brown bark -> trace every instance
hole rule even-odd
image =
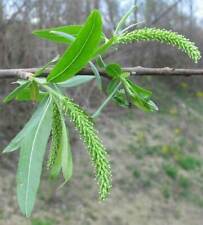
[[[125,72],[129,72],[131,75],[136,76],[186,76],[203,76],[203,69],[178,69],[166,67],[162,68],[147,68],[139,66],[136,67],[131,67],[123,68],[124,73]],[[13,78],[19,78],[26,79],[39,69],[40,68],[26,68],[22,69],[0,69],[0,79]],[[93,75],[93,73],[90,69],[86,68],[86,69],[81,70],[78,74],[82,75],[85,74]],[[105,77],[108,77],[108,74],[104,71],[100,70],[100,74]],[[43,76],[47,76],[51,69],[52,68],[48,68],[44,73]]]

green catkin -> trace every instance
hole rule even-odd
[[[107,158],[107,153],[102,143],[97,134],[97,132],[94,127],[94,125],[90,117],[76,104],[70,99],[66,98],[63,103],[65,113],[69,116],[70,120],[72,121],[79,132],[81,137],[86,145],[91,158],[91,159],[96,171],[96,177],[99,187],[99,195],[101,200],[103,200],[107,198],[109,193],[111,189],[111,171],[109,162]]]
[[[48,160],[47,164],[47,168],[50,169],[51,169],[55,162],[57,155],[57,153],[60,147],[62,131],[61,118],[60,113],[58,107],[56,103],[53,103],[53,114],[52,131],[52,135],[50,151]]]
[[[144,28],[142,29],[138,29],[120,36],[116,38],[114,44],[124,44],[141,41],[158,41],[162,43],[168,44],[176,47],[184,52],[196,63],[200,60],[201,56],[201,54],[199,50],[195,45],[195,44],[188,39],[186,38],[182,35],[175,33],[177,32],[168,31],[164,29],[148,28]]]

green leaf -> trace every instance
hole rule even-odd
[[[152,92],[148,90],[143,88],[140,86],[135,84],[135,83],[128,79],[126,79],[127,83],[129,84],[128,87],[129,87],[131,91],[135,92],[147,99],[148,99],[152,96]]]
[[[68,39],[70,43],[74,41],[76,38],[76,37],[70,34],[58,31],[50,31],[50,33],[57,34],[55,35],[61,36],[67,39],[67,41]],[[106,39],[105,35],[103,32],[101,35],[101,39],[104,40]],[[101,48],[103,46],[102,44]]]
[[[47,29],[37,30],[33,31],[33,34],[41,38],[56,42],[63,43],[72,43],[72,41],[70,40],[66,40],[68,39],[64,37],[57,34],[52,31],[58,32],[62,32],[66,34],[73,35],[71,36],[77,37],[82,28],[82,25],[71,25],[69,26],[64,26],[52,28]]]
[[[113,36],[112,38],[100,46],[98,48],[94,54],[94,57],[93,58],[99,55],[103,55],[114,43],[114,39],[115,39]]]
[[[32,81],[30,87],[31,91],[31,95],[32,101],[37,101],[35,100],[39,99],[39,89],[38,84],[34,81]]]
[[[129,102],[136,106],[142,110],[148,112],[153,112],[158,110],[158,108],[156,105],[150,98],[152,96],[152,92],[149,91],[137,85],[130,80],[126,78],[122,77],[121,80],[125,88],[126,89],[121,89],[117,91],[113,98],[116,102],[118,104],[123,107],[129,107]],[[119,82],[118,79],[114,79],[108,84],[107,91],[110,94],[114,89],[118,83]],[[128,97],[125,95],[128,94]]]
[[[70,142],[69,138],[69,134],[66,127],[65,122],[63,117],[62,119],[62,170],[65,181],[64,184],[71,178],[72,174],[73,167],[72,156]]]
[[[46,84],[47,82],[46,78],[44,77],[35,77],[34,80],[39,84]]]
[[[40,68],[34,73],[33,78],[34,76],[36,81],[38,79],[38,81],[45,79],[46,82],[46,79],[45,78],[36,78],[36,77],[41,75],[49,66],[57,62],[59,58],[59,55],[58,55],[55,57],[46,64],[41,68]]]
[[[27,83],[27,80],[23,80],[19,79],[17,81],[10,83],[13,84],[17,84],[21,85]]]
[[[110,64],[106,66],[105,70],[108,74],[109,75],[113,78],[119,78],[122,73],[122,70],[120,65],[118,64]]]
[[[19,101],[28,101],[32,100],[32,94],[30,88],[26,88],[20,92],[16,97],[15,99]],[[48,95],[46,92],[39,91],[38,96],[37,94],[37,99],[34,100],[38,101],[41,101],[44,97]]]
[[[102,80],[99,72],[96,66],[90,61],[89,64],[95,76],[97,85],[98,86],[101,91],[102,89]]]
[[[129,10],[121,19],[118,24],[114,33],[117,34],[118,34],[120,30],[125,23],[128,18],[133,12],[136,8],[137,10],[137,6],[135,5],[133,6],[129,9]]]
[[[43,99],[38,106],[36,110],[33,114],[31,118],[25,125],[21,131],[14,137],[8,145],[3,151],[3,153],[7,153],[12,152],[20,148],[22,140],[23,140],[27,133],[35,127],[38,123],[41,117],[41,115],[43,111],[44,107],[43,107],[45,103],[45,99]]]
[[[104,69],[105,69],[106,65],[104,61],[103,60],[101,55],[99,55],[96,60],[97,65],[101,68]]]
[[[113,97],[113,99],[119,106],[127,108],[129,105],[128,101],[126,100],[125,91],[121,88],[120,90],[119,88]],[[107,94],[108,92],[109,96],[116,87],[119,83],[120,82],[119,79],[114,79],[116,78],[112,79],[109,83],[107,87]]]
[[[68,88],[75,87],[88,82],[96,78],[94,77],[96,76],[88,75],[78,75],[74,77],[73,77],[68,80],[57,84],[59,87]]]
[[[115,88],[118,84],[119,82],[119,80],[117,79],[113,79],[109,81],[111,82],[108,83],[107,89],[107,93],[110,94],[111,94],[111,93]]]
[[[10,101],[14,99],[20,101],[31,101],[29,100],[41,101],[46,95],[47,97],[47,93],[43,92],[38,89],[37,83],[43,83],[45,78],[35,78],[35,80],[31,81],[19,80],[15,82],[13,82],[19,84],[19,86],[3,100],[7,102]],[[34,81],[36,80],[37,82]]]
[[[133,104],[142,110],[146,112],[153,112],[158,110],[158,108],[155,103],[151,100],[147,100],[137,95],[133,95],[131,99]]]
[[[149,112],[153,112],[158,110],[158,108],[155,103],[151,100],[150,99],[150,98],[152,94],[151,92],[137,85],[128,79],[123,79],[124,84],[128,93],[131,98],[131,102],[136,106],[144,111]]]
[[[20,85],[12,91],[9,95],[4,98],[3,102],[6,103],[7,103],[13,100],[22,90],[30,85],[30,82],[28,81]]]
[[[66,80],[70,78],[76,74],[78,72],[91,60],[94,53],[101,39],[102,27],[102,23],[101,16],[99,12],[99,11],[94,10],[88,18],[87,21],[75,40],[65,52],[64,54],[56,65],[51,72],[47,78],[49,82],[61,82]]]
[[[124,89],[120,89],[122,90],[118,90],[113,99],[118,105],[122,107],[127,108],[129,107],[129,103],[126,97]]]
[[[44,155],[46,147],[50,133],[52,120],[52,105],[53,107],[52,97],[50,96],[45,103],[41,117],[38,123],[35,128],[29,131],[24,138],[22,142],[18,167],[17,176],[17,197],[20,208],[23,214],[24,214],[28,217],[30,216],[34,205],[37,192],[39,186],[43,160]]]
[[[68,42],[72,43],[75,39],[75,37],[74,36],[63,32],[57,31],[50,31],[50,33],[52,33],[62,37],[66,38]]]

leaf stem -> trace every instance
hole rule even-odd
[[[63,95],[56,91],[52,88],[47,85],[43,85],[45,84],[41,85],[43,88],[47,90],[47,91],[60,99],[64,99],[66,97],[64,96]]]
[[[101,112],[103,109],[108,103],[112,98],[121,85],[121,82],[119,82],[119,83],[112,92],[105,100],[100,106],[97,110],[92,116],[92,118],[94,118],[98,117]]]
[[[89,64],[96,78],[96,80],[97,86],[98,86],[101,91],[102,89],[102,83],[101,76],[96,66],[90,61],[89,60]]]

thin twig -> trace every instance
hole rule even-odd
[[[203,76],[203,69],[178,69],[166,67],[162,68],[147,68],[139,66],[135,67],[131,67],[123,68],[123,72],[128,72],[132,75],[137,76]],[[38,70],[40,69],[38,68],[24,68],[22,69],[0,69],[0,79],[15,78],[27,79],[29,77]],[[77,74],[84,75],[93,75],[93,72],[88,68],[82,70]],[[109,77],[107,73],[101,69],[100,74],[100,75],[104,77]],[[51,69],[52,68],[49,68],[44,71],[43,76],[47,76]]]

